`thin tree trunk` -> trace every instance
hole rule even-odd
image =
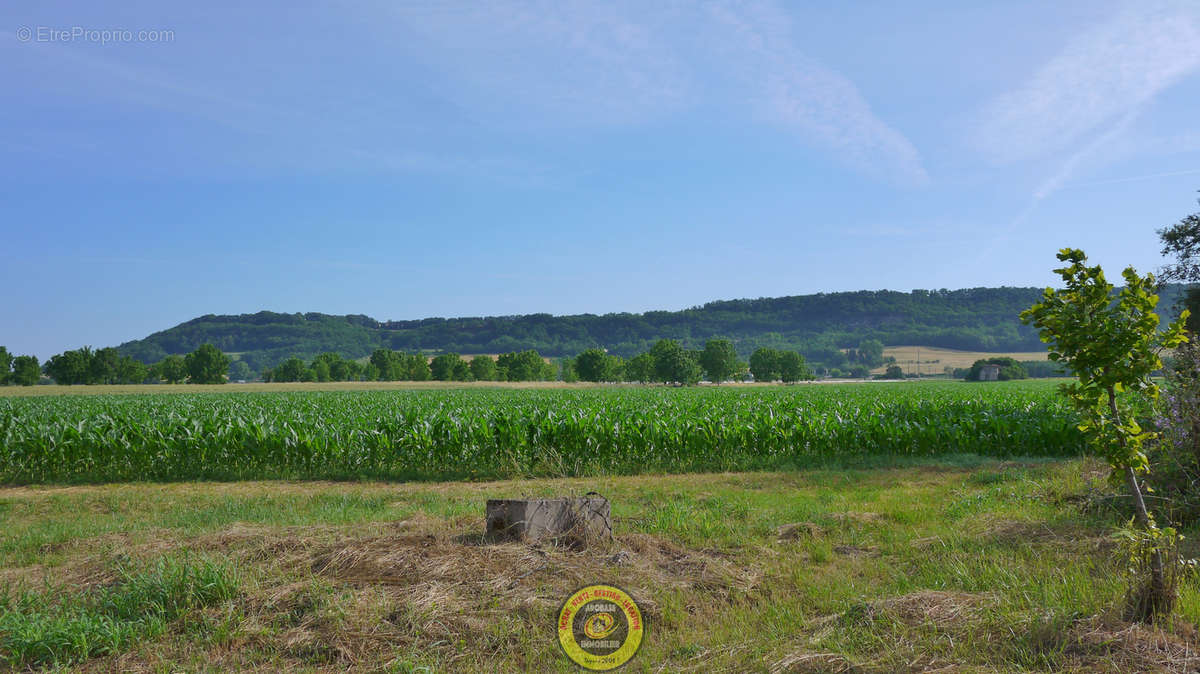
[[[1165,595],[1166,587],[1162,551],[1156,546],[1151,554],[1151,591],[1148,600],[1148,614],[1146,618],[1152,619],[1154,614],[1158,612],[1160,606],[1169,605],[1168,599]],[[1135,470],[1128,465],[1125,469],[1125,480],[1133,498],[1137,520],[1143,529],[1150,530],[1150,520],[1141,489]],[[1115,423],[1119,425],[1121,421],[1114,390],[1109,387],[1108,392],[1109,406]],[[1118,434],[1118,440],[1122,448],[1126,447],[1125,437]]]
[[[1136,514],[1138,522],[1142,527],[1148,529],[1150,525],[1148,512],[1144,500],[1134,469],[1128,466],[1125,470],[1125,477],[1126,483],[1130,490],[1134,500]]]

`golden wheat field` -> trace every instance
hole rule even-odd
[[[1019,361],[1041,361],[1047,359],[1048,351],[1018,352],[996,352],[964,351],[942,348],[918,346],[890,346],[884,348],[884,357],[895,357],[896,364],[900,366],[906,374],[918,372],[923,375],[935,375],[945,373],[947,367],[954,368],[969,368],[976,360],[997,357],[1009,357]],[[875,369],[872,373],[883,373],[887,365]]]

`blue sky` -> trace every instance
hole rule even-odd
[[[0,10],[0,280],[6,290],[0,344],[44,358],[68,348],[115,345],[203,314],[269,310],[367,314],[382,319],[548,312],[559,314],[684,308],[711,300],[849,290],[1052,284],[1056,249],[1080,246],[1113,274],[1128,263],[1147,271],[1161,264],[1155,231],[1200,208],[1200,2],[918,2],[908,3],[636,2],[399,2],[376,3],[119,3],[5,3]]]

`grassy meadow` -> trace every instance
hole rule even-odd
[[[1187,580],[1174,624],[1134,627],[1119,620],[1124,590],[1110,532],[1121,515],[1106,508],[1104,470],[1092,459],[1000,461],[960,455],[935,462],[892,461],[855,469],[425,484],[290,482],[187,483],[7,488],[0,492],[0,580],[9,598],[0,608],[0,627],[21,627],[21,640],[0,635],[0,655],[14,670],[56,664],[80,671],[181,671],[418,672],[575,671],[558,650],[553,626],[558,605],[574,588],[595,581],[614,582],[633,594],[647,613],[648,637],[628,672],[1193,671],[1200,663],[1194,630],[1200,621],[1200,584]],[[615,538],[581,551],[513,543],[482,545],[483,505],[488,497],[577,494],[595,490],[613,500]],[[119,640],[109,636],[111,624],[132,625]]]

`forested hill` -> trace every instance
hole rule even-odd
[[[547,356],[572,356],[589,347],[602,347],[626,357],[645,351],[658,338],[674,338],[693,348],[701,347],[705,339],[716,336],[732,338],[743,358],[759,346],[798,349],[816,363],[842,360],[839,349],[855,346],[864,339],[876,339],[887,345],[906,344],[989,351],[1024,351],[1044,348],[1033,331],[1019,322],[1018,314],[1040,298],[1041,289],[1000,287],[956,290],[866,291],[769,298],[716,301],[681,311],[558,316],[548,314],[381,322],[363,315],[283,314],[263,311],[255,314],[204,316],[118,347],[120,352],[151,364],[170,354],[187,353],[206,341],[240,356],[254,369],[272,366],[290,356],[310,357],[329,350],[356,359],[381,346],[403,351],[434,350],[464,353],[497,353],[534,349]],[[1180,293],[1180,286],[1169,286],[1163,294],[1161,308],[1171,307]]]

